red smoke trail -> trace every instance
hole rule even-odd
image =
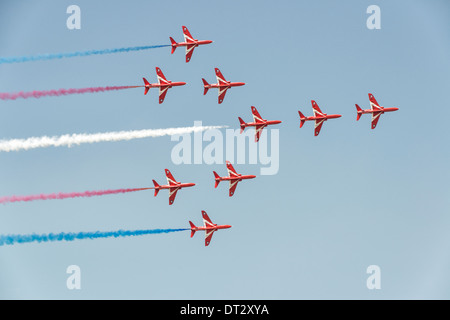
[[[117,189],[113,190],[91,191],[66,193],[39,194],[41,195],[16,196],[8,196],[0,198],[0,203],[7,203],[23,201],[45,200],[54,199],[61,199],[83,197],[89,197],[105,195],[112,194],[124,193],[140,191],[144,190],[153,189],[151,188],[131,188],[129,189]]]
[[[66,89],[52,90],[32,91],[28,92],[8,93],[0,93],[0,99],[5,100],[15,100],[19,98],[27,99],[28,98],[39,98],[47,96],[59,96],[75,94],[91,93],[100,92],[120,90],[142,87],[143,86],[109,86],[105,87],[95,87],[75,89]]]

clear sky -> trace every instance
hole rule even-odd
[[[0,92],[10,92],[115,85],[140,85],[143,77],[156,82],[155,66],[159,66],[170,80],[188,82],[186,86],[171,89],[162,105],[158,104],[156,90],[144,96],[142,88],[113,92],[0,102],[0,138],[5,139],[38,136],[192,126],[197,119],[205,125],[225,125],[237,130],[239,117],[251,120],[250,106],[256,106],[264,118],[283,121],[279,128],[279,172],[275,175],[260,175],[261,163],[235,165],[239,173],[257,175],[257,179],[241,182],[230,199],[226,182],[214,189],[213,170],[225,176],[225,164],[174,164],[170,154],[176,143],[168,137],[24,151],[0,154],[0,196],[152,186],[151,179],[165,183],[164,168],[168,168],[181,182],[195,182],[197,186],[179,191],[175,204],[169,207],[166,191],[154,198],[152,191],[89,198],[12,203],[0,206],[0,234],[101,231],[189,227],[188,220],[201,225],[201,210],[207,211],[214,223],[233,225],[231,229],[215,232],[210,247],[204,247],[203,233],[189,239],[189,231],[140,237],[23,244],[0,247],[0,299],[450,299],[450,257],[449,144],[450,2],[442,1],[200,1],[111,1],[14,1],[0,3],[0,57],[149,45],[169,44],[169,36],[182,41],[181,25],[186,25],[195,38],[214,40],[212,44],[195,49],[191,62],[185,63],[183,47],[171,55],[170,48],[88,57],[0,65]],[[228,80],[246,82],[246,86],[230,90],[220,106],[215,91],[203,96],[202,77],[214,83],[214,67],[219,67]],[[300,129],[297,110],[312,116],[311,100],[315,100],[325,113],[342,113],[342,118],[325,122],[319,136],[314,138],[312,122]],[[356,122],[355,103],[369,109],[369,91],[385,107],[398,107],[400,111],[382,115],[376,129],[371,131],[369,115]],[[81,30],[68,30],[66,8],[73,3],[81,7]],[[381,30],[368,30],[366,7],[374,4],[381,8]],[[81,290],[67,290],[67,266],[78,265],[81,269]],[[377,264],[381,270],[381,290],[368,290],[366,267]]]

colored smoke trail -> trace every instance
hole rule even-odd
[[[124,52],[137,51],[152,49],[171,46],[172,45],[157,45],[153,46],[141,46],[110,49],[97,50],[81,51],[69,53],[42,54],[32,56],[10,57],[0,57],[0,64],[11,63],[18,63],[31,61],[46,60],[58,59],[74,57],[109,54]]]
[[[6,152],[49,147],[53,146],[56,147],[65,146],[70,147],[74,145],[79,145],[85,143],[110,142],[115,141],[126,141],[134,139],[139,139],[149,137],[160,137],[168,135],[187,134],[194,132],[200,132],[205,130],[222,128],[227,126],[194,126],[192,127],[171,128],[161,129],[151,129],[100,133],[90,134],[68,134],[60,136],[55,136],[51,137],[47,136],[39,137],[34,137],[23,139],[0,140],[0,152]]]
[[[108,238],[112,237],[116,238],[121,237],[140,236],[152,234],[170,233],[188,230],[190,229],[164,229],[142,230],[136,230],[132,231],[128,230],[122,230],[106,232],[97,231],[93,232],[65,233],[64,232],[55,234],[53,233],[37,235],[39,234],[19,235],[0,235],[0,246],[7,245],[13,245],[19,243],[42,242],[71,241],[85,239],[91,239]]]
[[[153,188],[133,188],[131,189],[118,189],[112,190],[90,191],[80,192],[62,193],[42,194],[38,195],[18,196],[14,195],[12,196],[0,197],[0,203],[2,204],[16,202],[20,202],[24,201],[25,202],[38,200],[61,199],[83,197],[89,197],[105,195],[112,194],[127,193],[151,189]]]
[[[28,98],[39,98],[49,96],[59,96],[75,94],[94,93],[99,92],[114,91],[135,88],[144,87],[142,86],[109,86],[105,87],[94,87],[75,89],[66,89],[50,90],[32,91],[28,92],[6,93],[0,93],[0,100],[15,100],[19,98],[27,99]]]

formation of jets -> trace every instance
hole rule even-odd
[[[297,111],[300,117],[300,128],[302,128],[306,121],[314,121],[314,135],[318,136],[321,130],[323,123],[329,119],[341,118],[341,114],[327,114],[321,111],[316,101],[311,100],[313,112],[314,116],[305,117],[301,111]],[[151,88],[159,88],[159,104],[163,103],[168,90],[173,87],[186,85],[186,82],[174,82],[167,79],[159,67],[156,68],[158,83],[149,83],[147,79],[143,78],[145,90],[144,95],[148,93]],[[357,111],[357,121],[361,118],[362,114],[372,114],[371,129],[375,129],[381,115],[387,112],[391,112],[399,110],[397,107],[383,107],[379,105],[373,94],[369,93],[370,107],[372,108],[364,110],[360,108],[358,104],[355,104]],[[209,89],[218,88],[218,102],[220,105],[223,101],[227,90],[233,87],[246,85],[244,82],[232,82],[226,81],[219,69],[215,68],[216,77],[218,82],[215,84],[209,84],[203,77],[202,79],[204,86],[204,94],[205,96]],[[280,124],[281,120],[267,120],[262,118],[256,108],[253,106],[251,107],[253,118],[253,122],[246,123],[241,117],[238,117],[240,123],[241,133],[248,127],[255,127],[256,132],[254,141],[258,142],[260,138],[262,130],[267,126],[271,125]]]
[[[316,101],[311,100],[313,112],[314,116],[307,117],[300,111],[298,111],[300,119],[300,128],[302,128],[306,121],[314,121],[314,135],[318,136],[321,130],[323,123],[329,119],[341,118],[341,114],[327,114],[321,111]],[[159,104],[163,103],[167,93],[168,89],[177,86],[184,86],[187,82],[175,82],[167,80],[160,68],[156,67],[158,83],[149,83],[147,79],[143,78],[145,90],[144,95],[148,93],[151,88],[159,88]],[[364,110],[360,108],[358,104],[355,104],[357,111],[357,121],[361,118],[362,114],[372,114],[371,129],[375,129],[381,115],[387,112],[391,112],[399,110],[397,107],[381,107],[373,95],[369,92],[370,107],[372,108]],[[267,120],[262,118],[256,108],[253,106],[251,107],[253,118],[253,122],[246,123],[241,117],[238,117],[240,123],[241,133],[248,127],[255,127],[256,132],[254,141],[258,142],[260,138],[262,130],[267,126],[271,125],[280,124],[281,120]],[[218,102],[220,105],[223,101],[227,90],[233,87],[246,85],[244,82],[230,82],[225,80],[220,70],[215,68],[218,83],[214,84],[209,84],[203,77],[204,89],[204,96],[212,88],[218,88]]]
[[[160,185],[154,180],[152,180],[154,185],[155,186],[150,189],[154,189],[154,196],[156,197],[160,191],[165,189],[169,190],[169,205],[173,204],[178,191],[183,188],[191,187],[195,186],[195,183],[183,183],[176,181],[171,172],[167,169],[165,169],[165,172],[167,180],[167,185]],[[243,180],[252,179],[257,177],[254,175],[246,175],[238,174],[235,170],[230,161],[226,161],[226,164],[228,172],[228,176],[220,177],[217,172],[213,171],[215,178],[215,189],[219,185],[220,181],[230,181],[229,192],[229,197],[233,196],[237,186],[237,183]]]
[[[182,26],[182,29],[185,41],[178,43],[170,36],[171,46],[171,53],[173,54],[177,47],[186,47],[186,62],[190,61],[195,48],[201,45],[205,45],[214,42],[210,40],[198,40],[193,37],[186,26]],[[215,68],[217,84],[210,84],[202,77],[205,96],[209,89],[218,88],[218,103],[221,104],[224,100],[226,93],[230,88],[245,85],[245,82],[231,82],[226,80],[219,68]],[[329,119],[341,118],[340,114],[327,114],[322,111],[314,100],[311,100],[314,116],[309,117],[305,117],[301,111],[297,111],[300,117],[300,129],[306,121],[314,121],[314,135],[318,136],[321,130],[323,123]],[[355,104],[357,111],[357,120],[359,120],[362,114],[368,113],[372,115],[371,128],[375,129],[381,114],[398,110],[398,108],[392,107],[387,108],[380,106],[372,94],[369,92],[369,97],[371,109],[362,110],[357,103]],[[151,84],[144,78],[145,89],[144,94],[147,94],[150,88],[155,87],[159,87],[159,104],[163,103],[166,94],[168,89],[174,86],[182,86],[186,84],[185,82],[173,82],[166,79],[160,68],[156,67],[158,79],[158,83]],[[278,124],[282,122],[278,120],[266,120],[261,117],[255,107],[251,106],[254,122],[246,123],[239,117],[240,124],[242,133],[247,126],[254,126],[256,131],[255,141],[258,142],[263,128],[269,125]]]
[[[222,104],[227,91],[233,87],[244,86],[245,82],[231,82],[226,80],[219,68],[214,69],[217,82],[211,84],[202,77],[203,87],[203,96],[211,89],[218,89],[218,104]],[[314,136],[318,136],[325,121],[339,118],[343,115],[337,114],[327,114],[322,111],[315,100],[311,100],[313,112],[313,116],[304,116],[302,112],[298,111],[300,119],[300,129],[308,121],[314,121]],[[233,196],[240,181],[257,178],[255,175],[245,175],[237,173],[230,161],[226,161],[228,176],[221,176],[215,171],[213,171],[215,183],[214,187],[217,188],[221,181],[229,181],[229,197]],[[251,110],[253,118],[253,122],[246,122],[240,117],[238,117],[240,125],[240,133],[243,133],[246,127],[255,127],[255,142],[259,141],[264,128],[268,126],[280,124],[281,120],[269,120],[263,119],[255,107],[251,105]],[[184,41],[178,43],[170,36],[172,55],[178,47],[186,47],[186,63],[191,60],[194,50],[198,46],[212,43],[212,40],[200,40],[193,38],[186,26],[182,26]],[[381,115],[388,112],[398,111],[398,108],[392,107],[384,107],[380,106],[373,95],[369,92],[370,109],[363,110],[355,103],[357,115],[356,121],[360,120],[361,116],[366,113],[372,115],[371,129],[375,129]],[[174,82],[167,80],[160,68],[156,67],[158,82],[151,84],[144,78],[145,96],[152,87],[159,88],[159,104],[163,103],[168,90],[173,87],[186,85],[186,82]],[[167,185],[160,185],[154,180],[154,196],[157,196],[158,192],[163,189],[169,189],[169,206],[174,203],[177,192],[182,188],[195,186],[195,183],[183,183],[176,181],[169,170],[165,169],[167,181]],[[231,228],[231,225],[218,225],[213,223],[205,211],[202,211],[203,222],[203,226],[198,227],[189,221],[192,238],[197,231],[205,231],[205,246],[209,245],[211,241],[213,233],[218,230]]]
[[[311,100],[314,116],[310,117],[306,117],[299,111],[298,111],[300,118],[300,129],[306,121],[315,121],[315,125],[314,134],[315,136],[319,135],[320,131],[322,127],[323,123],[329,119],[334,119],[342,117],[338,114],[333,114],[329,115],[325,113],[323,113],[317,104],[314,100]],[[375,129],[379,119],[380,115],[386,112],[391,112],[399,110],[399,109],[395,107],[391,107],[387,108],[380,106],[373,95],[374,94],[368,93],[369,97],[371,109],[362,110],[357,103],[355,104],[357,111],[357,121],[359,120],[362,114],[368,113],[372,115],[371,129]]]
[[[147,95],[151,88],[159,88],[159,104],[163,103],[169,89],[180,86],[186,85],[186,82],[168,80],[160,68],[156,66],[157,83],[151,83],[143,76],[144,86],[136,86],[139,87],[144,87],[144,95]],[[247,85],[243,82],[235,82],[227,81],[218,67],[214,68],[217,83],[210,84],[202,77],[204,96],[211,89],[218,89],[218,104],[222,104],[225,98],[226,92],[231,88]],[[251,110],[253,118],[253,122],[246,122],[240,117],[238,117],[241,135],[247,127],[255,127],[255,143],[259,142],[264,128],[273,125],[282,124],[281,120],[271,120],[263,119],[256,108],[257,107],[251,106]],[[154,187],[145,189],[154,189],[154,196],[156,197],[160,190],[168,190],[169,194],[169,205],[173,205],[178,191],[182,189],[195,186],[192,182],[184,183],[177,181],[169,170],[165,168],[165,173],[167,181],[167,185],[160,185],[154,180],[152,180]],[[361,109],[358,104],[355,104],[357,114],[356,121],[359,121],[363,114],[371,114],[371,129],[375,129],[382,114],[399,110],[397,107],[386,107],[380,106],[373,94],[369,93],[370,109]],[[256,178],[256,175],[246,175],[237,173],[231,162],[227,160],[226,165],[229,176],[221,176],[215,171],[213,171],[215,184],[214,188],[218,187],[221,181],[229,181],[229,198],[234,195],[239,182]],[[329,114],[322,112],[315,100],[311,100],[313,112],[313,116],[305,117],[301,111],[298,111],[300,119],[300,129],[308,121],[314,121],[314,136],[318,136],[325,121],[342,117],[340,114]],[[191,60],[195,47],[212,43],[214,41],[208,40],[198,40],[193,37],[186,26],[182,26],[184,38],[184,42],[177,42],[170,36],[172,55],[178,47],[186,47],[186,54],[185,58],[187,63]],[[231,225],[222,225],[214,224],[205,211],[202,211],[203,225],[198,227],[190,220],[191,239],[197,231],[205,231],[205,246],[209,246],[211,242],[213,234],[218,230],[231,228]]]

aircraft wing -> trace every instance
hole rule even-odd
[[[230,180],[229,191],[229,195],[230,197],[234,195],[237,185],[239,181],[240,180]]]
[[[369,93],[369,98],[372,111],[373,110],[380,110],[382,109],[373,95]]]
[[[253,105],[251,108],[253,116],[254,122],[259,123],[263,123],[264,121],[257,110]]]
[[[214,230],[206,230],[205,235],[205,246],[208,246],[210,244],[213,234],[216,230],[217,229],[212,229]]]
[[[214,225],[209,217],[205,211],[202,211],[202,215],[203,221],[205,227],[214,227]]]
[[[192,45],[187,45],[186,48],[186,62],[189,62],[191,58],[194,51],[196,45],[194,44]]]
[[[318,119],[320,120],[315,120],[315,130],[314,132],[315,136],[318,136],[320,132],[322,126],[325,120],[326,119]]]
[[[164,87],[160,87],[159,90],[159,104],[163,103],[166,95],[169,88],[168,86]]]
[[[321,110],[317,104],[314,100],[311,100],[312,104],[313,112],[315,117],[320,116],[324,116],[324,114]]]
[[[219,95],[218,98],[218,102],[220,105],[223,101],[226,93],[229,88],[227,87],[222,87],[224,88],[219,88],[218,95]]]
[[[215,70],[217,81],[220,84],[226,84],[227,82],[221,72],[218,68],[215,68]]]
[[[173,188],[169,188],[169,205],[172,205],[174,202],[177,192],[180,189],[177,187]]]
[[[264,129],[265,125],[259,125],[255,126],[256,133],[255,136],[255,142],[258,142],[262,133],[263,129]]]
[[[232,165],[230,161],[227,160],[226,163],[227,168],[229,176],[231,177],[235,177],[239,176]]]
[[[165,169],[166,176],[167,180],[167,183],[172,186],[173,185],[177,185],[177,181],[176,180],[168,169]]]
[[[194,42],[194,39],[190,33],[187,27],[183,26],[182,27],[183,33],[185,41],[186,42]]]
[[[372,112],[372,117],[371,128],[374,129],[375,129],[376,126],[379,119],[381,115],[381,112],[374,112],[373,114]]]
[[[166,78],[163,73],[159,67],[156,67],[156,71],[159,85],[160,84],[168,84],[169,82]]]

